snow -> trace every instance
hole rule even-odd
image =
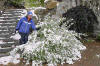
[[[35,10],[38,9],[47,9],[44,7],[39,7],[35,8]]]
[[[1,37],[0,36],[0,40],[5,39],[7,38]]]
[[[18,33],[14,35],[9,38],[13,38],[14,40],[18,40],[22,37],[18,34],[20,33]]]
[[[1,14],[4,15],[14,15],[12,14]]]
[[[2,23],[0,23],[0,24],[4,24]]]
[[[2,20],[4,19],[0,20],[1,21],[14,21],[16,19],[6,20]]]
[[[6,43],[2,40],[0,40],[0,44],[4,44]]]
[[[14,42],[6,42],[9,43],[16,43]]]
[[[100,58],[100,54],[95,55],[99,58]]]
[[[9,56],[1,57],[0,60],[0,64],[8,65],[6,64],[11,63],[12,63],[16,64],[20,62],[21,61],[17,59],[21,57],[19,56],[21,55],[17,54],[14,56]]]
[[[46,3],[50,0],[44,0],[44,3]]]
[[[36,10],[32,10],[30,11],[34,14],[32,15],[35,16],[38,21],[38,16],[33,12]]]
[[[0,30],[1,31],[9,31],[7,30]]]
[[[24,9],[22,13],[23,13],[25,14],[21,14],[21,18],[27,15],[27,10]]]

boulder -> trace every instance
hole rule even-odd
[[[57,7],[57,4],[58,2],[54,0],[49,0],[45,2],[45,7],[48,9],[52,9]]]
[[[39,7],[35,9],[34,12],[36,14],[40,14],[40,15],[45,13],[46,12],[46,8],[42,7]]]

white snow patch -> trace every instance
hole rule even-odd
[[[1,14],[4,15],[13,15],[11,14]]]
[[[0,40],[5,39],[7,38],[1,37],[0,36]]]
[[[0,30],[1,31],[9,31],[7,30]]]
[[[14,21],[14,19],[10,20],[0,20],[1,21]]]
[[[44,0],[44,3],[48,2],[50,0]]]
[[[47,9],[44,7],[39,7],[35,8],[35,10],[38,9]]]
[[[38,18],[36,14],[35,15],[34,10],[32,10],[30,11],[34,14],[32,15],[35,16],[38,21]]]
[[[22,37],[18,34],[20,33],[18,33],[14,35],[9,38],[13,38],[14,40],[18,40]]]
[[[0,44],[4,44],[6,43],[2,40],[0,40]]]
[[[8,65],[6,64],[11,63],[12,63],[16,64],[20,62],[21,61],[17,59],[21,57],[20,56],[19,54],[14,55],[16,56],[11,56],[1,57],[0,60],[0,64]]]
[[[100,58],[100,54],[99,54],[95,56],[99,57],[97,58]]]
[[[23,13],[25,14],[21,14],[21,18],[27,15],[27,10],[24,9],[22,13]]]

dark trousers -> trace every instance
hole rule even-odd
[[[20,44],[26,44],[27,43],[29,34],[23,33],[19,33],[21,37],[20,42],[19,40]]]

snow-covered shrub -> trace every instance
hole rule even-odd
[[[86,47],[78,40],[77,39],[75,36],[77,36],[77,32],[76,34],[75,32],[66,30],[66,28],[62,27],[59,26],[61,20],[62,22],[62,19],[55,19],[47,15],[46,17],[45,15],[45,18],[43,22],[40,22],[40,24],[36,26],[41,27],[42,27],[39,31],[35,32],[32,33],[29,37],[29,42],[28,40],[27,44],[22,45],[15,48],[11,53],[13,55],[20,50],[22,52],[21,56],[25,59],[29,61],[31,60],[33,64],[33,65],[34,66],[34,64],[41,64],[45,62],[49,63],[48,64],[48,66],[54,65],[55,66],[59,63],[62,64],[67,63],[71,64],[75,63],[72,61],[77,60],[81,58],[81,52],[79,51],[86,49]]]

